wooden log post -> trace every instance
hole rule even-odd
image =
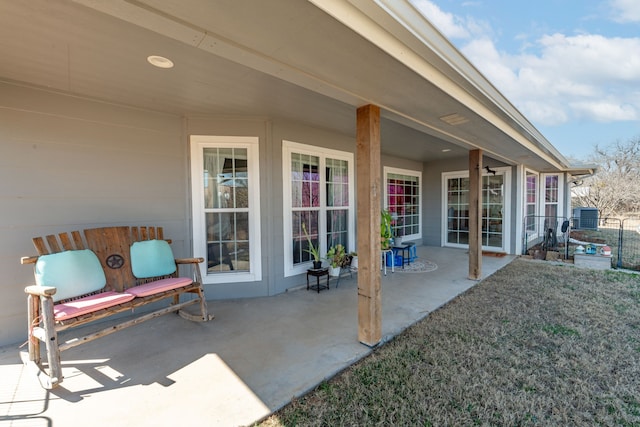
[[[469,151],[469,252],[469,279],[478,280],[482,277],[482,177],[482,150],[477,149]]]
[[[380,264],[380,233],[381,169],[380,150],[380,108],[373,105],[367,105],[357,109],[357,148],[356,152],[357,180],[357,244],[359,261],[358,280],[358,338],[361,343],[371,347],[377,345],[381,340],[382,335],[381,302],[381,282],[380,273],[378,269]]]

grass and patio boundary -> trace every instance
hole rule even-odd
[[[393,425],[508,425],[512,426],[567,425],[640,426],[640,275],[617,271],[582,270],[571,266],[518,259],[436,311],[337,376],[320,384],[315,390],[294,401],[260,424],[264,426]]]

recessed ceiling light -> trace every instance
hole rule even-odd
[[[440,121],[441,120],[449,124],[454,126],[459,125],[465,123],[469,121],[467,118],[457,113],[452,113],[454,114],[451,114],[440,117]]]
[[[445,152],[449,152],[452,150],[447,148],[445,149],[440,150],[444,153]]]
[[[174,64],[170,59],[160,56],[154,55],[147,57],[147,61],[151,64],[159,68],[164,68],[166,69],[171,68],[175,65]]]

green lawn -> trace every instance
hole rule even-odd
[[[518,259],[376,350],[371,355],[287,406],[263,422],[260,426],[368,426],[375,425],[446,426],[473,425],[494,426],[593,426],[640,426],[640,275],[611,271],[582,270],[571,266]]]

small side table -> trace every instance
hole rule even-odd
[[[398,246],[393,246],[392,250],[393,250],[394,261],[395,261],[395,257],[401,250],[402,254],[402,269],[404,269],[405,263],[410,265],[411,259],[410,251],[411,245],[396,245]]]
[[[307,280],[307,290],[312,289],[310,290],[315,290],[319,293],[321,289],[329,289],[329,279],[330,281],[329,272],[329,268],[321,268],[319,269],[308,269],[306,278]],[[310,285],[309,280],[309,276],[316,277],[316,281],[317,281],[316,285]],[[320,280],[323,275],[327,277],[326,285],[322,285]]]

